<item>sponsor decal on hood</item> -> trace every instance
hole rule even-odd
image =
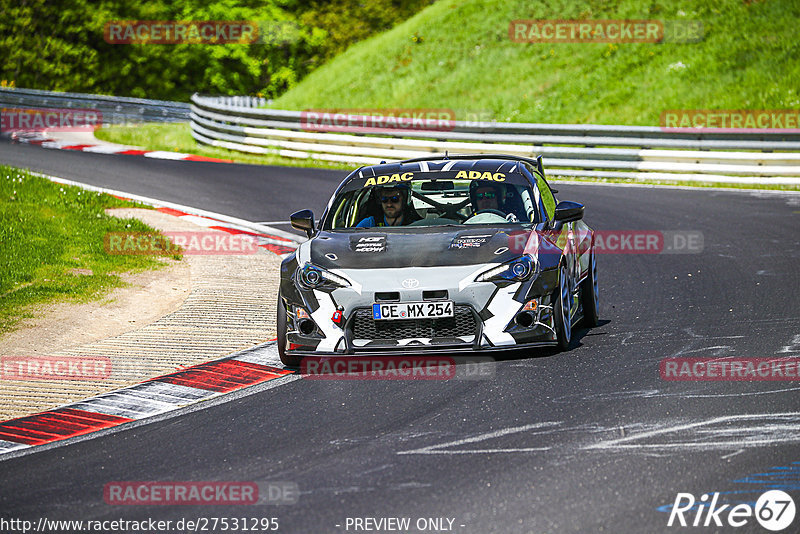
[[[356,253],[381,253],[386,251],[386,235],[378,235],[358,236],[350,236],[350,249]]]
[[[367,232],[323,232],[310,242],[310,261],[323,268],[355,269],[371,269],[465,265],[501,262],[509,260],[520,255],[522,251],[508,245],[513,236],[525,243],[530,230],[518,237],[520,230],[490,228],[456,229],[446,230],[439,228],[398,229],[383,233]]]

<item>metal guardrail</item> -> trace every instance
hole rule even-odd
[[[77,93],[44,91],[30,89],[0,88],[0,107],[7,108],[43,109],[51,108],[88,109],[99,110],[102,114],[103,125],[114,124],[149,122],[185,122],[189,120],[190,107],[189,103]]]
[[[101,111],[104,124],[190,121],[192,135],[198,142],[249,153],[274,154],[292,158],[308,158],[352,164],[365,164],[427,156],[437,153],[505,153],[524,156],[544,156],[549,175],[572,177],[655,179],[687,181],[800,184],[800,132],[707,132],[665,131],[657,127],[602,125],[569,125],[454,121],[446,131],[428,130],[393,130],[390,135],[361,134],[306,131],[303,112],[265,109],[266,99],[245,96],[205,97],[195,94],[190,103],[0,87],[0,107],[37,108],[89,108]]]
[[[600,125],[564,125],[484,122],[472,123],[455,121],[448,131],[422,130],[393,130],[391,136],[323,132],[306,130],[303,112],[260,108],[265,104],[264,100],[247,97],[205,97],[195,94],[192,98],[190,121],[193,136],[198,142],[245,152],[360,164],[367,164],[425,156],[435,153],[466,153],[499,152],[525,156],[543,155],[549,175],[580,177],[662,179],[684,181],[783,183],[800,184],[800,133],[750,132],[714,132],[710,133],[666,131],[656,127]]]

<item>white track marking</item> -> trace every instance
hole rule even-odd
[[[214,219],[236,225],[244,229],[290,239],[296,243],[304,241],[304,238],[293,233],[222,214],[169,202],[115,190],[82,183],[42,173],[30,172],[31,175],[40,176],[57,183],[72,185],[91,191],[102,192],[119,196],[153,206],[169,208],[191,214]]]
[[[682,355],[699,352],[710,351],[714,351],[711,356],[718,356],[717,352],[723,352],[727,349],[731,349],[733,347],[726,345],[714,345],[695,349],[683,350],[678,353]]]
[[[269,345],[265,346],[260,346],[253,349],[248,349],[240,356],[234,358],[235,360],[283,369],[285,367],[280,360],[277,350],[270,350],[274,349],[273,345]]]
[[[456,447],[471,443],[475,443],[511,434],[523,432],[530,430],[549,428],[561,425],[563,422],[544,422],[520,426],[507,428],[500,430],[486,433],[471,437],[440,444],[407,451],[398,452],[399,455],[420,454],[475,454],[498,453],[525,452],[540,452],[550,450],[552,447],[538,447],[506,449],[440,450],[449,447]]]
[[[669,426],[621,438],[604,441],[584,447],[585,450],[662,449],[699,449],[704,450],[732,448],[738,449],[762,445],[786,444],[800,442],[800,411],[772,414],[743,414],[717,417],[705,421]],[[690,436],[680,437],[671,442],[653,443],[636,443],[637,441],[688,431]],[[761,423],[754,426],[743,426],[720,429],[703,429],[707,426],[722,423],[735,425],[739,422],[757,420]],[[704,434],[719,436],[728,436],[732,439],[713,441],[685,441],[686,437],[705,437]],[[770,424],[763,421],[774,420],[781,418],[789,420]]]
[[[404,451],[397,452],[398,455],[454,455],[547,452],[552,450],[575,453],[580,451],[619,452],[634,451],[644,454],[673,453],[677,451],[700,451],[729,450],[734,451],[721,458],[726,459],[754,447],[795,444],[800,442],[800,412],[786,412],[773,414],[742,414],[716,417],[701,421],[668,425],[649,425],[649,429],[639,432],[629,433],[632,429],[644,425],[629,425],[624,428],[616,427],[590,429],[585,426],[562,427],[563,422],[545,422],[507,428],[466,438]],[[463,446],[526,431],[529,435],[571,432],[582,432],[588,434],[595,432],[613,433],[622,436],[587,445],[564,443],[557,446],[470,449]],[[652,440],[657,442],[642,443],[646,440]]]
[[[787,353],[789,354],[800,353],[800,333],[792,337],[789,344],[782,347],[778,352],[782,354]]]
[[[779,393],[800,390],[800,387],[793,387],[789,388],[754,392],[723,393],[717,394],[693,394],[673,395],[676,396],[680,396],[686,398],[706,398],[729,397],[737,397],[761,395]],[[665,397],[669,395],[661,395]]]
[[[736,451],[726,455],[720,456],[720,459],[727,459],[745,452],[745,449],[740,449]]]
[[[438,450],[428,450],[423,452],[422,450],[401,452],[397,454],[419,454],[452,455],[477,454],[513,453],[536,452],[545,452],[551,449],[551,447],[534,447],[530,448],[493,449],[450,450],[448,451]]]
[[[30,445],[2,440],[0,440],[0,454],[14,450],[31,447]]]
[[[130,150],[130,148],[118,146],[118,145],[96,145],[92,146],[85,147],[81,150],[84,152],[112,154],[128,150]],[[78,144],[76,143],[66,143],[68,142],[58,142],[63,146],[68,146]],[[58,147],[47,147],[50,148],[60,148]],[[43,146],[45,145],[43,142]]]
[[[709,356],[721,356],[727,353],[735,352],[732,346],[726,345],[702,346],[703,343],[713,339],[739,338],[744,336],[704,336],[696,334],[690,326],[689,328],[682,329],[690,339],[683,347],[669,357],[678,357],[687,354],[710,351]]]
[[[145,157],[159,159],[178,160],[182,160],[191,155],[183,153],[162,151],[153,151],[149,152],[146,152],[142,155]]]

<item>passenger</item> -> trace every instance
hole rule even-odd
[[[382,217],[377,222],[375,216],[369,216],[361,220],[356,226],[363,228],[368,228],[378,226],[401,226],[410,224],[419,218],[408,199],[409,190],[407,186],[403,185],[380,188],[376,191],[377,195],[377,200],[380,204],[382,211]]]

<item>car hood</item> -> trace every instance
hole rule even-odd
[[[367,231],[347,232],[322,232],[300,247],[310,247],[299,255],[309,257],[314,264],[329,269],[368,269],[465,265],[507,261],[520,255],[533,229],[480,227],[469,228],[459,227],[450,228],[437,227],[382,231],[378,228]]]

